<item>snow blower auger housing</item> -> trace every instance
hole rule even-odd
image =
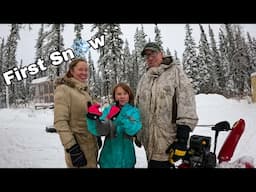
[[[231,130],[229,122],[225,121],[220,122],[214,125],[206,125],[211,126],[213,131],[215,131],[214,148],[214,152],[210,152],[211,146],[211,137],[198,135],[193,135],[190,137],[189,146],[187,153],[182,162],[177,168],[216,168],[217,165],[224,162],[229,162],[232,157],[239,140],[245,128],[245,122],[242,118],[234,123]],[[222,131],[230,131],[230,132],[219,152],[218,157],[216,157],[216,149],[218,134]],[[218,163],[217,161],[218,158]]]

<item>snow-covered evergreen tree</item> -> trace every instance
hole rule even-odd
[[[136,72],[134,78],[135,83],[137,84],[141,76],[145,73],[146,69],[146,63],[144,59],[143,57],[142,59],[141,53],[143,49],[147,42],[146,41],[146,36],[147,36],[144,31],[143,25],[141,25],[141,29],[136,28],[136,31],[134,37],[134,42],[135,50],[133,58],[134,60],[134,69]]]
[[[109,64],[112,64],[112,67],[111,66],[110,69],[112,68],[113,69],[113,72],[111,84],[113,84],[112,89],[114,85],[120,82],[121,76],[120,77],[122,67],[123,65],[123,41],[121,37],[120,37],[122,34],[121,29],[119,24],[111,24],[113,25],[109,25],[109,32],[107,37],[106,38],[106,45],[108,46],[109,43],[108,51],[109,59]]]
[[[120,36],[122,35],[120,24],[104,24],[98,25],[98,24],[94,26],[93,25],[93,29],[98,29],[98,34],[101,30],[101,35],[104,34],[105,36],[105,46],[100,48],[100,56],[98,64],[99,68],[100,71],[102,75],[104,92],[103,91],[104,96],[110,96],[112,92],[113,87],[119,82],[120,82],[120,73],[123,63],[123,52],[122,48],[123,44],[123,41]]]
[[[105,63],[103,62],[104,54],[106,50],[105,51],[104,47],[101,48],[97,50],[99,53],[99,57],[97,67],[98,65],[97,76],[99,81],[96,82],[101,82],[100,89],[101,87],[100,93],[100,97],[102,97],[108,94],[106,78],[107,78],[107,72],[105,70]],[[105,30],[105,24],[93,24],[92,27],[91,32],[95,31],[95,32],[92,38],[96,38],[106,33]]]
[[[49,31],[45,31],[44,28],[44,24],[41,24],[41,26],[38,33],[38,37],[36,41],[36,45],[35,46],[36,50],[35,63],[39,60],[37,59],[45,59],[46,55],[47,57],[49,53],[47,51],[45,45],[46,38],[50,33]],[[47,75],[47,70],[43,71],[42,71],[31,78],[29,78],[28,81],[30,81],[30,79],[33,79],[43,77]]]
[[[76,36],[73,42],[73,43],[72,47],[74,52],[76,56],[77,57],[81,58],[85,58],[86,56],[86,54],[89,49],[89,45],[82,37],[81,33],[83,29],[83,24],[75,24],[74,29]]]
[[[234,34],[233,25],[231,24],[226,24],[222,27],[225,29],[227,42],[228,54],[229,59],[232,63],[232,58],[234,54],[236,51],[235,37]]]
[[[222,90],[225,85],[225,82],[223,82],[223,79],[222,79],[225,73],[223,70],[223,63],[221,62],[219,50],[218,50],[214,34],[212,29],[210,25],[209,26],[209,31],[210,43],[211,55],[212,61],[214,68],[211,69],[215,71],[215,75],[216,82],[215,80],[216,86],[215,92],[221,94],[223,92]]]
[[[64,50],[64,45],[62,33],[64,29],[64,24],[52,24],[47,26],[51,28],[48,35],[47,34],[47,39],[46,43],[45,48],[47,51],[47,55],[49,55],[53,52],[58,51],[60,52]],[[45,62],[47,67],[48,65],[48,70],[47,70],[49,78],[55,79],[57,75],[58,76],[62,75],[65,71],[65,65],[66,63],[64,62],[61,64],[57,66],[52,65],[49,57],[45,57]]]
[[[3,75],[0,75],[0,108],[6,107],[5,106],[5,87]],[[6,71],[3,71],[4,59],[4,38],[0,39],[1,40],[0,49],[0,74],[4,74],[2,73]]]
[[[134,49],[132,54],[130,53],[129,44],[126,38],[124,49],[124,65],[123,71],[124,77],[122,81],[127,83],[131,88],[131,89],[134,94],[136,93],[136,89],[138,82],[137,82],[134,80],[137,74],[139,74],[135,70],[135,68],[138,68],[134,66],[138,63],[135,63],[135,53]]]
[[[251,68],[250,73],[252,73],[256,72],[256,42],[254,38],[254,42],[252,39],[250,34],[248,33],[250,32],[247,32],[248,46],[248,51],[250,62],[250,64]]]
[[[173,58],[175,63],[179,65],[181,65],[181,62],[179,58],[178,57],[177,51],[175,49],[174,52],[174,57]]]
[[[95,90],[95,94],[93,93],[92,93],[95,97],[96,98],[100,101],[98,102],[102,102],[102,100],[98,98],[100,98],[104,95],[103,93],[103,89],[102,85],[104,83],[102,83],[103,81],[101,73],[99,70],[96,70],[95,79],[95,83],[96,81],[94,89]]]
[[[237,77],[236,70],[237,72],[236,55],[237,55],[236,53],[237,51],[235,41],[234,28],[232,24],[226,24],[222,26],[225,32],[225,36],[227,45],[227,56],[230,68],[229,78],[230,79],[228,80],[233,82],[229,85],[233,84],[233,86],[231,89],[231,96],[235,96],[238,92],[236,85]]]
[[[229,64],[231,63],[229,58],[228,49],[229,51],[228,45],[228,41],[223,31],[224,30],[220,28],[219,33],[219,43],[220,59],[222,63],[224,74],[222,78],[220,78],[220,85],[226,85],[222,87],[223,89],[223,95],[227,97],[231,97],[233,95],[234,89],[234,82],[232,78],[230,78],[231,69],[230,68],[231,65]]]
[[[207,38],[202,25],[200,24],[199,24],[201,35],[199,42],[198,64],[198,76],[196,76],[195,75],[194,80],[198,82],[200,90],[200,93],[214,93],[215,90],[216,92],[216,83],[215,64],[216,63],[212,62],[212,58],[211,54],[210,49]],[[196,77],[199,77],[199,79],[196,79]]]
[[[130,73],[129,74],[129,78],[130,86],[134,94],[136,93],[136,91],[139,79],[140,79],[138,71],[139,67],[139,64],[137,60],[136,51],[134,50],[132,50],[131,57],[131,65],[129,69]]]
[[[123,63],[122,68],[120,74],[121,82],[128,83],[130,86],[131,81],[133,80],[133,76],[132,65],[131,56],[129,48],[129,44],[126,38],[125,42],[123,56]]]
[[[97,98],[98,95],[100,95],[100,90],[98,88],[98,84],[97,86],[98,82],[96,80],[96,72],[97,74],[95,67],[94,68],[94,63],[91,56],[91,52],[89,50],[88,56],[89,72],[89,79],[88,83],[90,91],[90,94],[94,97],[92,98]]]
[[[170,49],[167,47],[165,54],[166,53],[165,55],[168,56],[172,56]]]
[[[18,41],[20,39],[19,32],[19,28],[20,28],[19,24],[12,24],[11,27],[10,35],[8,37],[5,48],[4,52],[5,64],[6,62],[5,69],[3,70],[7,70],[17,66],[16,54]]]
[[[192,36],[192,29],[189,24],[186,24],[185,27],[186,32],[185,41],[185,49],[183,53],[183,57],[182,61],[183,67],[185,72],[191,80],[196,93],[199,93],[199,85],[197,80],[199,79],[198,68],[197,55],[196,48],[196,44]]]
[[[16,56],[18,40],[20,39],[19,33],[20,29],[20,25],[18,24],[11,24],[10,34],[9,35],[7,39],[6,45],[4,51],[4,60],[3,71],[6,71],[15,67],[17,67],[17,63]],[[9,95],[9,99],[10,105],[14,104],[17,98],[17,96],[15,92],[15,82],[17,82],[18,81],[14,79],[11,84],[11,85],[8,86],[8,93],[5,93]]]
[[[19,104],[23,103],[28,102],[27,99],[28,98],[27,95],[28,97],[26,90],[25,84],[26,78],[25,80],[16,82],[15,85],[15,92],[16,96],[17,100],[16,98],[16,102],[15,104],[17,108]],[[22,58],[19,65],[19,68],[22,68],[23,65]]]
[[[84,25],[82,24],[74,24],[74,31],[77,39],[78,38],[82,38],[81,33],[84,28]]]
[[[237,91],[236,95],[240,96],[248,95],[250,92],[250,69],[248,51],[248,46],[242,33],[242,29],[240,25],[234,25],[234,31],[236,52],[233,56],[233,68],[235,72],[234,79],[235,86]]]
[[[161,50],[165,51],[163,49],[162,43],[163,45],[163,43],[161,39],[162,39],[160,30],[157,25],[156,23],[154,29],[155,35],[155,39],[154,39],[156,43],[161,49]]]

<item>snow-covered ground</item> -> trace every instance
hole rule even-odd
[[[32,108],[20,108],[18,109],[0,109],[0,168],[65,168],[64,153],[59,137],[56,133],[48,133],[45,131],[45,127],[53,123],[53,109],[46,109],[36,110]],[[231,99],[226,99],[222,96],[218,95],[197,95],[196,98],[197,106],[197,110],[199,118],[199,125],[215,124],[220,121],[229,121],[231,126],[242,117],[244,119],[246,124],[244,132],[240,139],[231,162],[242,156],[250,156],[254,159],[256,159],[256,152],[255,148],[256,134],[255,128],[256,124],[256,120],[255,116],[256,112],[256,104],[250,104],[245,100],[239,101]],[[145,154],[143,147],[138,149],[135,145],[137,159],[136,168],[146,168],[147,166]],[[211,129],[211,127],[197,127],[192,134],[196,134],[208,136],[212,136],[212,150],[213,152],[214,133]],[[229,132],[220,132],[218,139],[217,148],[216,152],[218,152]]]
[[[49,109],[38,110],[26,108],[27,109],[0,109],[0,119],[1,123],[0,128],[0,167],[5,168],[36,168],[65,167],[63,150],[57,134],[50,134],[45,131],[45,126],[53,123],[53,111]]]

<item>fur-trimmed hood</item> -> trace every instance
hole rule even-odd
[[[88,90],[87,81],[86,83],[82,83],[77,80],[76,79],[72,77],[70,78],[65,75],[65,76],[57,78],[55,81],[54,88],[55,88],[60,85],[64,84],[72,88],[78,88],[80,90],[86,91]]]
[[[149,68],[148,66],[147,70],[147,74],[154,77],[158,77],[164,72],[170,68],[174,65],[175,65],[171,56],[167,56],[169,57],[164,57],[160,65],[161,66],[155,67],[151,67]]]
[[[159,67],[147,67],[146,71],[147,71],[153,68],[162,68],[163,70],[167,70],[165,69],[172,67],[170,66],[174,65],[173,58],[171,56],[168,56],[164,57]]]
[[[161,63],[161,64],[168,65],[173,64],[173,60],[172,56],[168,56],[164,57]]]

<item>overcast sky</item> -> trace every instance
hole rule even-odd
[[[180,59],[182,58],[182,54],[184,50],[185,24],[158,24],[161,33],[163,44],[164,49],[169,48],[172,54],[174,54],[174,50],[176,50]],[[18,42],[18,46],[17,57],[19,63],[21,58],[24,64],[29,64],[35,62],[35,50],[34,46],[38,37],[38,31],[41,24],[33,24],[30,32],[27,27],[20,31],[21,40]],[[123,40],[127,39],[129,43],[130,50],[134,50],[134,35],[137,27],[141,28],[141,24],[121,24],[122,36]],[[63,32],[65,48],[71,48],[75,36],[74,31],[74,24],[66,24]],[[143,24],[144,30],[147,35],[146,39],[148,40],[150,38],[153,42],[155,34],[154,31],[155,24]],[[0,24],[0,38],[4,37],[6,41],[7,36],[10,32],[10,24]],[[83,36],[82,36],[84,40],[90,40],[93,34],[91,31],[91,24],[84,24]],[[245,32],[249,32],[252,36],[256,37],[256,24],[241,24]],[[198,24],[191,24],[194,33],[192,33],[197,45],[200,37],[200,30]],[[218,42],[218,33],[220,24],[210,24],[215,33],[216,42]],[[90,49],[93,57],[94,63],[97,63],[98,55],[97,51]],[[208,24],[203,24],[205,31],[208,36]]]

